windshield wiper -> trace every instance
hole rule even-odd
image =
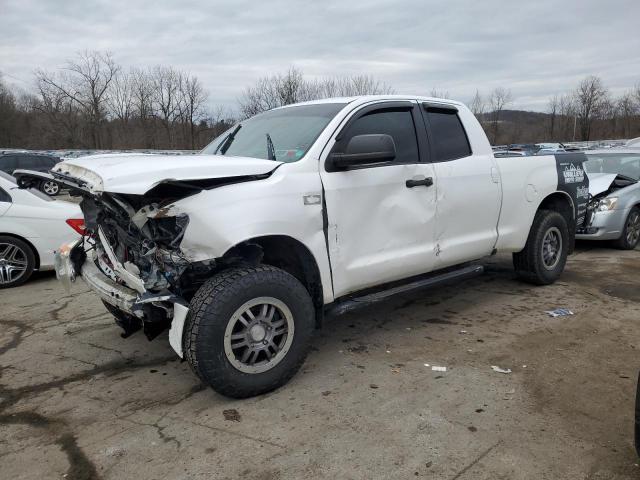
[[[267,147],[268,156],[268,160],[276,160],[275,149],[274,145],[270,136],[269,133],[266,133]]]
[[[221,154],[224,155],[230,146],[233,141],[235,136],[242,126],[242,124],[238,124],[235,128],[218,146],[213,153],[215,156],[219,150]]]

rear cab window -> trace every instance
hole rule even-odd
[[[457,108],[453,106],[428,104],[423,104],[425,119],[427,123],[429,131],[429,140],[431,143],[433,151],[433,161],[438,162],[443,162],[471,156],[472,152],[466,132],[458,114]]]

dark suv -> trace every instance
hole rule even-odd
[[[48,172],[56,163],[60,162],[60,158],[49,155],[18,152],[13,153],[7,153],[0,155],[0,170],[11,175],[16,169],[24,169],[43,172]],[[44,180],[38,186],[41,191],[51,196],[56,195],[60,192],[60,185],[54,181]]]

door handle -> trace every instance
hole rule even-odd
[[[433,185],[433,181],[432,177],[423,178],[425,177],[421,178],[415,179],[410,179],[406,180],[406,187],[408,188],[412,188],[418,186],[424,186],[428,187]]]

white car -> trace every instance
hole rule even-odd
[[[76,204],[59,200],[55,200],[36,189],[23,190],[18,188],[14,178],[4,172],[0,172],[0,289],[17,286],[27,281],[35,270],[51,270],[54,266],[54,255],[59,246],[80,237],[84,227],[84,222],[81,210]]]
[[[58,275],[65,284],[79,276],[98,294],[128,335],[141,327],[150,339],[169,326],[169,342],[180,356],[186,358],[197,375],[219,392],[236,398],[270,391],[289,380],[303,363],[314,327],[321,325],[323,316],[343,313],[399,293],[476,274],[483,268],[475,262],[497,252],[514,253],[514,267],[522,279],[538,284],[550,284],[560,276],[573,245],[576,226],[583,223],[588,197],[587,179],[582,168],[583,153],[496,159],[482,127],[467,106],[450,100],[410,96],[369,96],[318,101],[275,109],[242,121],[216,139],[197,156],[104,155],[64,160],[48,174],[18,170],[15,174],[22,188],[51,179],[81,196],[87,231],[84,241],[60,249]]]

